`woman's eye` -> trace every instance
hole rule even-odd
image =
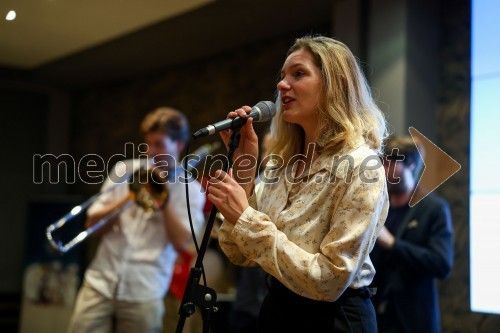
[[[304,72],[300,71],[298,71],[294,73],[294,77],[302,77],[304,74]]]

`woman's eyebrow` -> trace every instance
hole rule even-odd
[[[283,74],[285,72],[285,68],[289,70],[292,70],[293,68],[302,66],[302,63],[298,62],[296,63],[294,63],[287,67],[285,67],[281,70],[281,74]]]

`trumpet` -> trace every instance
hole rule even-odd
[[[140,168],[127,179],[130,194],[128,199],[122,204],[90,227],[82,231],[75,237],[65,244],[61,241],[54,238],[54,232],[62,227],[67,223],[83,212],[92,204],[102,196],[114,190],[124,183],[117,183],[106,189],[92,196],[81,204],[74,207],[66,214],[58,220],[47,227],[46,232],[46,236],[52,248],[61,253],[67,252],[107,224],[111,220],[134,203],[147,211],[153,211],[162,209],[166,205],[169,195],[168,189],[161,171],[157,168]],[[200,158],[198,160],[194,159],[188,160],[188,171],[192,171],[202,159],[220,147],[220,143],[217,142],[209,144],[204,144],[192,154]],[[183,170],[181,165],[170,174],[176,174]]]

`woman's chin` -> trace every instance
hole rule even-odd
[[[294,121],[293,112],[289,110],[284,110],[283,113],[283,120],[288,123],[295,123]]]
[[[283,118],[286,123],[291,124],[299,125],[299,126],[301,125],[297,120],[291,117],[290,118],[286,119],[288,118]]]

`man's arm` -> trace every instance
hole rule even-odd
[[[450,214],[448,206],[443,203],[434,209],[436,210],[428,216],[432,221],[428,221],[431,225],[429,234],[425,245],[418,245],[403,239],[396,239],[388,250],[392,258],[396,259],[396,263],[412,269],[421,274],[430,275],[439,278],[445,278],[450,272],[453,265],[453,232]]]
[[[125,195],[114,202],[112,202],[100,209],[92,212],[87,216],[85,223],[85,228],[90,228],[98,222],[126,203],[129,199],[129,195]],[[94,234],[103,234],[109,231],[113,225],[117,223],[119,220],[118,216],[115,216],[102,227]]]
[[[164,221],[165,228],[168,238],[173,245],[176,251],[180,253],[187,249],[191,240],[191,235],[190,231],[186,229],[180,218],[175,211],[172,206],[170,201],[166,206],[163,211]]]

